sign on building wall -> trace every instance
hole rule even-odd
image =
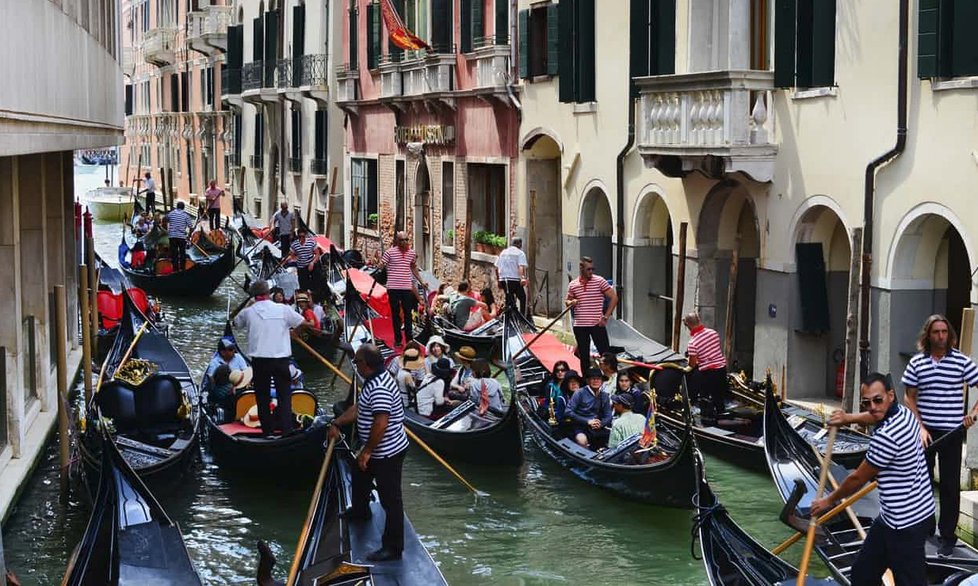
[[[417,142],[434,145],[442,145],[453,144],[455,140],[455,131],[454,126],[438,125],[413,125],[411,126],[396,126],[394,130],[395,139],[395,143],[401,145],[413,142]]]

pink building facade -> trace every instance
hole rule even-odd
[[[368,0],[352,0],[344,11],[343,63],[337,69],[336,103],[347,113],[345,172],[348,217],[354,220],[347,227],[348,242],[370,255],[391,244],[394,230],[406,230],[419,256],[419,266],[432,271],[445,282],[455,283],[467,273],[474,287],[492,285],[494,252],[480,241],[491,234],[508,240],[515,232],[515,173],[517,166],[518,102],[510,91],[513,73],[509,1],[497,0],[392,0],[408,27],[433,47],[426,51],[402,51],[389,42],[379,5]],[[467,224],[471,235],[469,255],[465,252]]]

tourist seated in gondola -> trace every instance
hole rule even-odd
[[[438,360],[443,357],[449,360],[452,368],[455,368],[455,363],[448,355],[451,349],[450,345],[448,345],[440,335],[432,335],[429,340],[425,348],[427,354],[424,360],[425,369],[429,374],[431,371],[431,366]]]
[[[543,400],[538,410],[538,415],[545,420],[552,421],[552,425],[560,425],[570,434],[570,421],[566,416],[566,408],[571,398],[580,388],[583,384],[583,380],[577,372],[566,367],[565,372],[561,373],[560,385],[552,383],[548,384],[549,394]],[[562,362],[567,367],[566,362],[560,360],[555,367],[555,373]],[[553,409],[550,408],[553,403]]]
[[[472,376],[466,384],[468,399],[477,405],[479,414],[483,415],[488,411],[498,415],[502,415],[505,407],[505,401],[500,383],[491,377],[490,365],[486,359],[478,358],[472,362]]]
[[[451,381],[450,390],[453,394],[457,394],[463,398],[467,396],[466,384],[472,375],[471,365],[473,360],[478,356],[475,349],[470,346],[463,346],[454,355],[460,367]]]
[[[608,352],[602,353],[598,361],[598,366],[609,382],[608,387],[611,386],[612,381],[615,381],[619,370],[618,356],[613,352]]]
[[[148,234],[152,231],[154,224],[147,211],[142,211],[133,228],[134,236],[142,237]]]
[[[425,367],[424,361],[421,357],[420,351],[415,347],[407,347],[398,359],[398,370],[395,376],[405,406],[410,406],[415,403],[414,396],[418,387],[424,379],[428,372]]]
[[[237,347],[234,340],[228,337],[223,337],[218,341],[217,353],[211,360],[205,372],[205,383],[209,382],[213,383],[213,377],[215,372],[219,366],[225,365],[234,370],[243,370],[247,368],[248,364],[241,354],[237,353]]]
[[[574,439],[580,446],[594,450],[598,450],[606,445],[612,420],[612,412],[609,395],[602,388],[605,378],[599,369],[593,368],[587,372],[586,378],[587,386],[575,393],[568,403],[566,413],[572,422]]]
[[[617,374],[617,387],[614,394],[629,394],[632,398],[632,408],[636,413],[643,414],[648,411],[649,404],[649,400],[648,396],[640,386],[634,382],[628,372],[623,371]]]
[[[539,394],[540,398],[539,401],[542,405],[547,396],[555,396],[560,394],[562,385],[566,375],[570,370],[569,364],[565,360],[560,360],[555,363],[550,375],[545,386],[541,386],[531,390],[531,394]]]
[[[297,309],[298,313],[306,320],[312,324],[308,330],[314,335],[321,335],[321,326],[320,321],[312,307],[310,301],[308,294],[304,292],[297,292],[295,296]]]
[[[608,448],[614,448],[623,441],[643,431],[646,424],[646,417],[633,411],[633,396],[628,393],[620,393],[613,395],[610,399],[615,416],[612,424],[608,442]]]
[[[236,392],[245,388],[251,383],[253,373],[251,368],[247,367],[242,370],[229,368],[227,364],[222,364],[215,371],[213,375],[205,378],[204,389],[207,395],[207,404],[215,407],[215,419],[222,423],[226,422],[234,412],[236,396]]]
[[[449,398],[447,394],[448,385],[453,373],[447,358],[442,358],[433,365],[431,374],[427,375],[417,389],[417,413],[431,419],[436,420],[448,413],[452,407],[458,405],[459,401]]]
[[[275,303],[286,304],[287,302],[284,291],[281,287],[275,287],[271,288],[270,293],[271,300]]]
[[[478,302],[471,290],[468,281],[463,281],[458,284],[457,290],[450,303],[451,322],[459,329],[464,329],[468,323],[472,310]]]

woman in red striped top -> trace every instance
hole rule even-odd
[[[686,315],[683,320],[691,335],[687,348],[688,364],[694,369],[689,378],[691,400],[695,405],[699,396],[710,397],[709,409],[704,409],[703,416],[715,418],[725,410],[725,396],[727,388],[727,377],[726,360],[723,354],[718,333],[702,324],[697,311]]]
[[[607,323],[618,302],[618,297],[613,287],[603,278],[593,274],[593,262],[590,257],[582,256],[579,265],[579,277],[570,283],[565,301],[566,306],[573,307],[573,329],[577,345],[577,355],[580,360],[581,372],[587,372],[590,368],[590,346],[593,339],[598,353],[602,354],[608,351],[610,345],[606,328]],[[605,310],[604,304],[606,297],[609,301],[608,306]]]

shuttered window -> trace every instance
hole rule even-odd
[[[453,30],[454,24],[452,10],[453,0],[432,0],[431,19],[432,26],[431,45],[434,52],[439,53],[450,53],[454,52],[454,37]]]
[[[472,0],[472,8],[470,32],[472,41],[473,48],[477,48],[487,44],[485,38],[486,38],[484,22],[484,0]]]
[[[630,77],[638,77],[673,74],[675,70],[675,0],[631,0],[630,5]]]
[[[495,0],[495,43],[498,45],[504,45],[509,43],[509,29],[510,25],[509,14],[509,0]]]
[[[519,78],[526,79],[530,77],[530,45],[529,32],[530,10],[521,10],[518,14],[517,32],[518,36],[519,72]]]
[[[395,45],[388,35],[388,53],[392,62],[400,62],[403,54],[403,50]],[[392,7],[404,21],[405,11],[405,0],[392,0]]]
[[[378,213],[377,196],[377,161],[372,159],[351,158],[351,185],[354,198],[359,198],[359,212],[356,220],[360,226],[366,226],[370,215]]]
[[[358,70],[359,57],[358,50],[358,12],[356,7],[355,0],[351,0],[349,12],[349,28],[348,32],[349,54],[349,58],[348,65],[350,70]]]
[[[776,0],[775,15],[775,84],[779,87],[825,87],[835,85],[834,75],[836,24],[836,0]]]
[[[127,83],[124,87],[124,96],[125,109],[124,111],[126,116],[130,116],[133,115],[133,86]]]
[[[566,103],[595,101],[595,0],[564,0],[556,6],[557,18],[557,73],[559,77],[559,100]]]
[[[264,57],[264,26],[262,17],[253,18],[253,62],[260,62]]]
[[[254,119],[255,121],[254,143],[253,152],[255,156],[260,160],[263,158],[263,147],[265,130],[263,113],[257,113]]]
[[[327,112],[324,110],[317,110],[315,113],[315,122],[314,127],[315,131],[314,144],[314,158],[323,161],[326,159],[326,152]]]
[[[275,87],[275,73],[277,64],[278,50],[279,10],[271,10],[266,13],[265,21],[264,66],[264,83],[263,87]]]
[[[919,0],[918,13],[918,77],[923,78],[954,77],[978,75],[978,41],[973,30],[978,14],[978,3],[973,0]]]
[[[379,7],[377,4],[369,4],[366,8],[366,20],[368,37],[367,50],[367,65],[368,69],[376,69],[379,65],[380,50]]]
[[[302,58],[305,52],[305,5],[293,6],[292,37],[292,87],[299,87],[302,83],[303,74],[302,67]]]

